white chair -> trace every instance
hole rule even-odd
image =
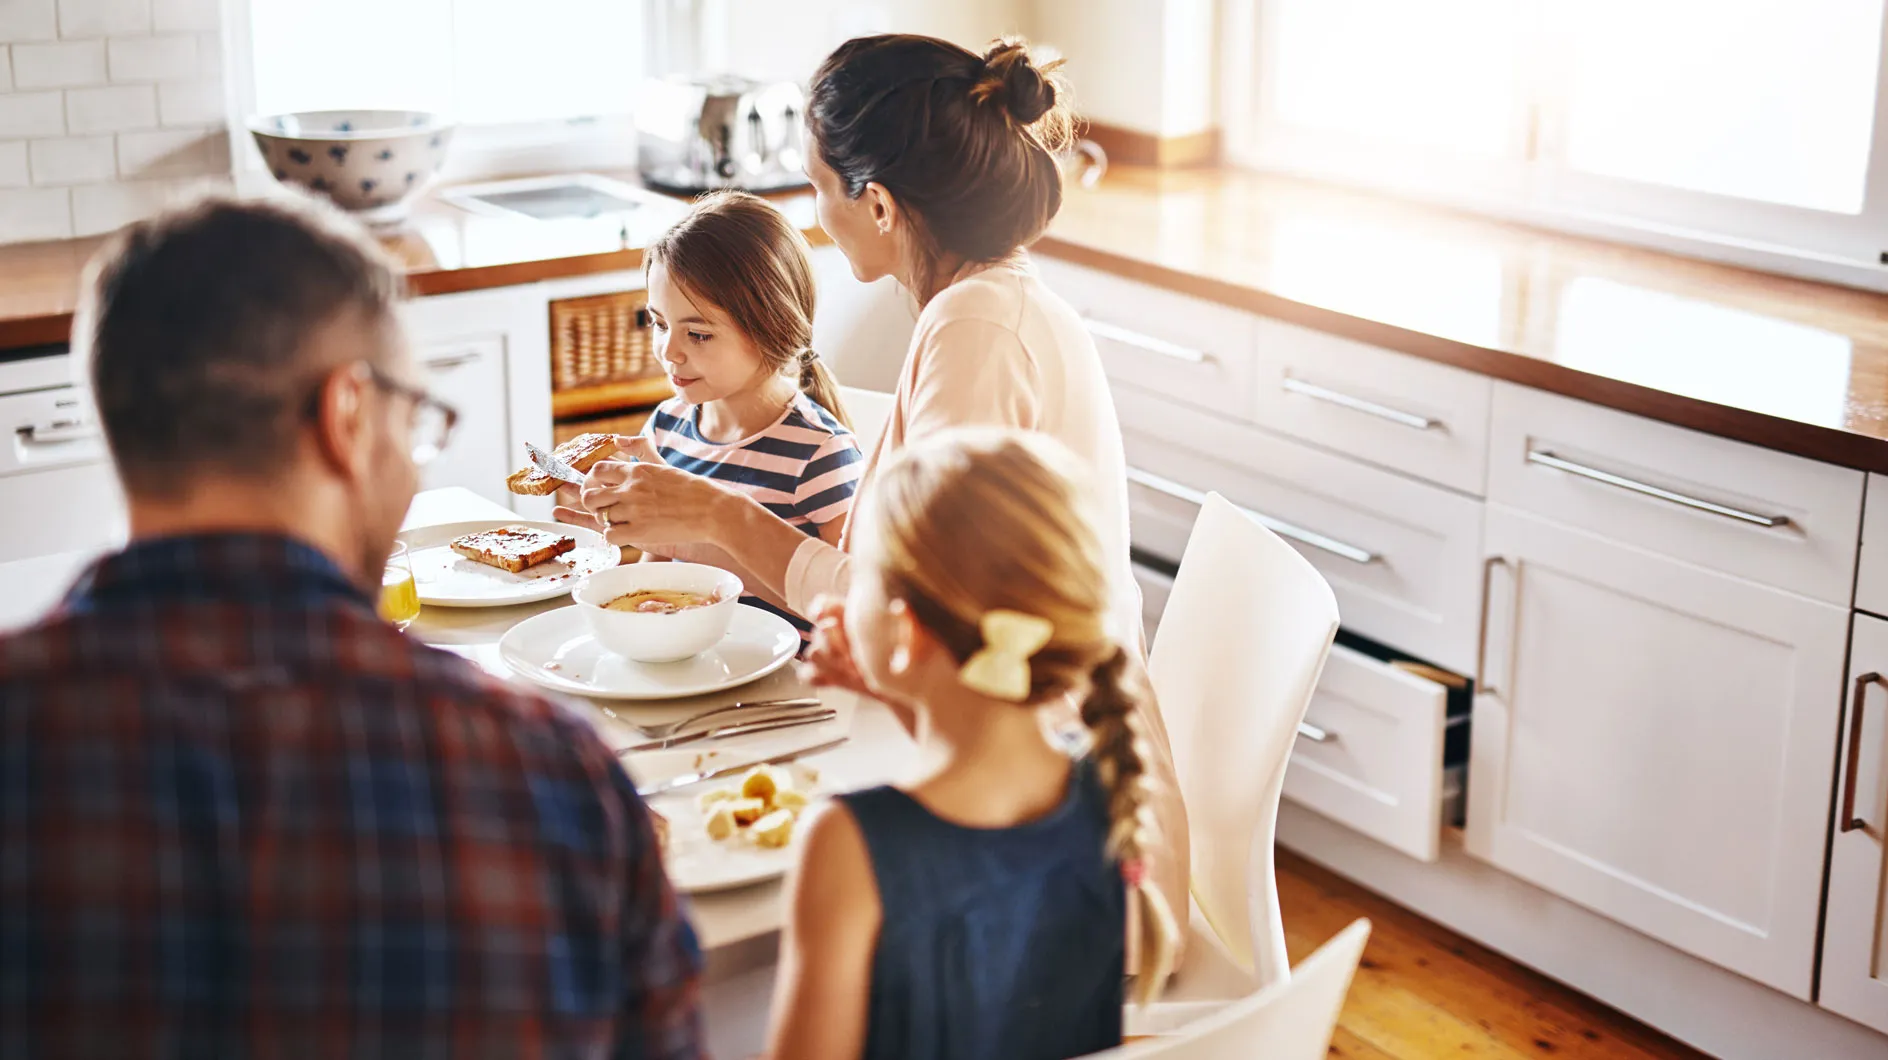
[[[864,453],[869,456],[873,453],[889,419],[895,400],[894,393],[841,386],[840,397],[853,424],[852,428]]]
[[[1190,824],[1191,890],[1199,912],[1191,921],[1188,960],[1158,1005],[1129,1011],[1130,1033],[1161,1033],[1290,976],[1274,875],[1273,848],[1277,811],[1290,750],[1336,633],[1339,612],[1331,590],[1320,574],[1284,541],[1217,494],[1209,494],[1195,524],[1152,646],[1149,674],[1171,741],[1177,775]]]
[[[1370,921],[1358,919],[1308,957],[1287,977],[1188,1026],[1182,1034],[1136,1042],[1089,1056],[1087,1060],[1290,1060],[1321,1060],[1326,1057],[1340,1011],[1370,933]]]

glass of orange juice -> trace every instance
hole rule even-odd
[[[419,615],[421,608],[416,582],[412,571],[408,546],[403,542],[396,542],[393,551],[385,565],[378,607],[379,616],[404,632]]]

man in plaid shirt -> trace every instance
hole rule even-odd
[[[83,574],[55,616],[0,643],[0,1057],[699,1057],[698,946],[663,872],[650,816],[616,759],[579,717],[408,638],[376,618],[373,595],[423,462],[445,444],[454,414],[425,393],[396,319],[399,278],[374,244],[330,210],[214,199],[129,228],[90,276],[76,336],[131,514],[132,543]]]

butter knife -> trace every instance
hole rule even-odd
[[[549,477],[567,483],[580,486],[584,484],[584,476],[552,453],[546,451],[526,441],[525,447],[534,467]]]
[[[840,737],[831,741],[753,761],[749,761],[708,771],[688,774],[638,788],[638,794],[646,798],[705,782],[742,774],[758,766],[783,764],[838,748],[849,741],[849,737]]]
[[[679,747],[696,742],[723,739],[830,721],[837,717],[837,711],[830,708],[823,708],[782,716],[720,726],[659,740],[653,740],[616,749],[618,756]]]

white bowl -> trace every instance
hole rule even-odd
[[[714,647],[726,635],[744,587],[740,578],[722,569],[699,564],[668,562],[648,562],[623,565],[591,575],[571,594],[586,618],[595,639],[609,651],[638,662],[671,662],[689,658]],[[658,614],[607,610],[603,605],[623,595],[645,589],[669,589],[717,595],[717,603],[667,614]]]
[[[453,127],[438,115],[421,111],[389,110],[337,110],[300,112],[252,118],[247,124],[271,173],[280,182],[299,185],[321,193],[369,223],[393,223],[405,218],[413,197],[426,187],[442,167]]]

